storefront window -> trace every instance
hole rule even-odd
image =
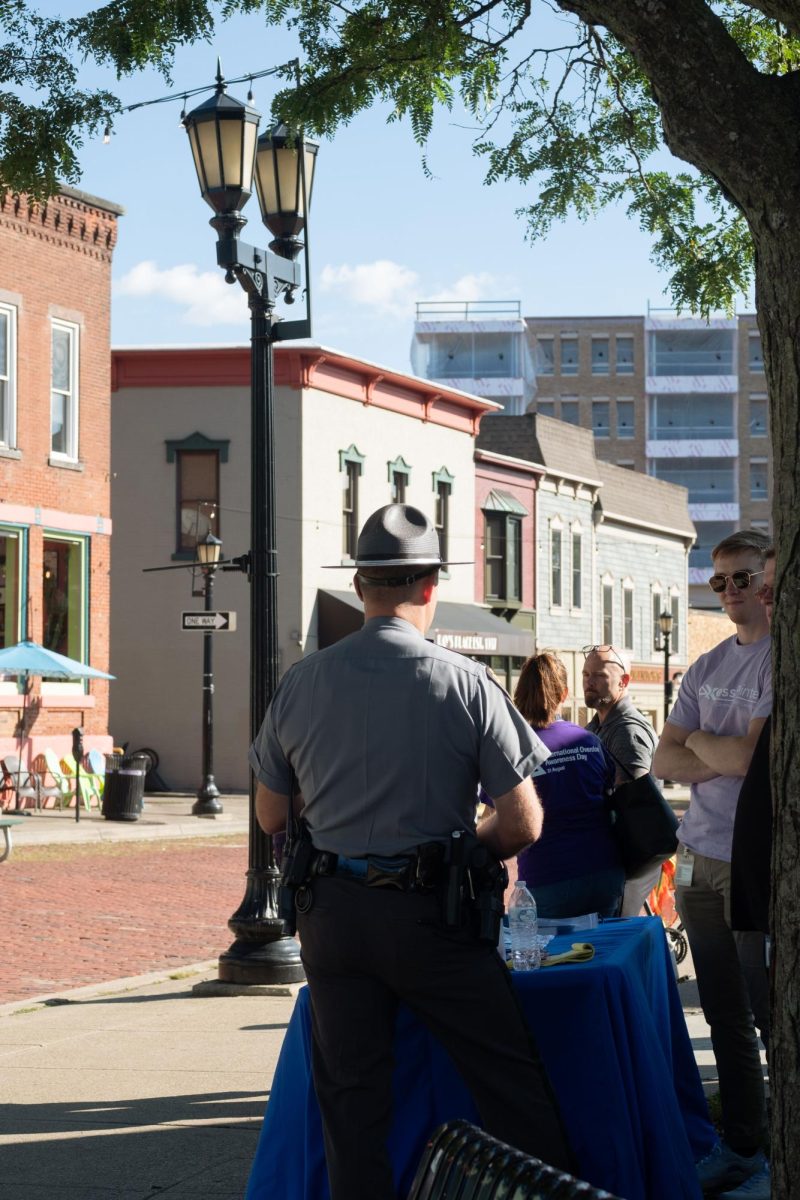
[[[0,528],[0,644],[2,648],[16,644],[20,639],[19,617],[20,573],[20,537],[18,533]]]
[[[83,661],[85,600],[84,563],[85,542],[81,539],[67,539],[45,538],[43,545],[43,644],[46,648]]]

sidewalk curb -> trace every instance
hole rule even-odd
[[[113,995],[150,985],[179,980],[217,970],[217,960],[213,959],[177,968],[159,970],[139,975],[87,985],[71,990],[53,992],[33,997],[25,997],[0,1005],[0,1017],[22,1014],[50,1006],[55,1007]]]

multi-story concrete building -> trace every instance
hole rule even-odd
[[[475,439],[481,417],[499,407],[488,401],[385,369],[322,347],[283,345],[276,347],[275,380],[276,505],[278,549],[278,629],[281,669],[360,626],[364,613],[351,585],[357,532],[369,512],[394,500],[412,503],[435,518],[445,558],[469,564],[442,571],[439,606],[430,636],[443,645],[496,663],[533,651],[533,631],[513,628],[487,605],[474,604]],[[250,348],[193,347],[182,349],[121,349],[113,351],[113,412],[112,433],[114,540],[112,612],[113,727],[117,737],[157,749],[163,777],[171,787],[190,788],[200,785],[202,646],[199,634],[180,632],[180,612],[201,607],[192,597],[191,569],[143,575],[142,568],[193,561],[196,543],[209,529],[224,542],[224,555],[243,554],[249,546]],[[238,613],[237,632],[219,635],[215,644],[215,775],[221,788],[247,788],[249,629],[247,582],[240,573],[217,573],[215,606]]]
[[[698,532],[689,567],[690,601],[694,606],[716,608],[718,603],[705,584],[711,570],[710,549],[736,527],[770,528],[771,454],[768,433],[768,404],[759,333],[753,314],[705,322],[654,310],[647,316],[526,318],[534,377],[522,395],[535,394],[526,408],[593,431],[597,458],[688,487],[691,517]],[[439,333],[435,314],[427,314],[416,325],[412,359],[426,376],[454,337],[448,323],[442,322]],[[481,316],[481,338],[490,337],[491,317]],[[470,391],[479,381],[462,375],[458,385]],[[428,357],[420,358],[416,347],[424,343]],[[506,406],[507,413],[522,411],[517,407]]]
[[[45,205],[8,193],[0,201],[0,584],[0,647],[28,638],[104,671],[109,667],[110,474],[110,388],[109,339],[111,262],[121,207],[65,186]],[[20,682],[0,676],[0,754],[16,753],[20,743],[27,762],[47,746],[64,755],[71,746],[71,728],[84,726],[86,747],[111,748],[108,730],[108,682],[34,680],[26,706]]]
[[[412,371],[418,376],[495,401],[509,414],[518,415],[526,411],[535,394],[535,377],[531,352],[531,335],[518,302],[421,302],[417,304],[411,355]]]
[[[626,651],[633,663],[631,697],[660,729],[663,714],[664,674],[659,616],[666,608],[673,618],[670,675],[683,671],[687,662],[688,554],[695,536],[685,489],[598,460],[591,432],[535,413],[517,417],[493,416],[483,420],[478,439],[478,461],[505,463],[519,472],[525,462],[536,477],[536,510],[534,597],[537,648],[555,648],[567,665],[571,695],[567,710],[583,724],[589,718],[582,706],[581,674],[584,645],[612,644]]]

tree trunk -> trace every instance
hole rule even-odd
[[[800,437],[800,211],[797,226],[779,233],[760,234],[756,240],[757,266],[757,304],[769,390],[774,487],[773,514],[776,547],[776,601],[773,620],[774,707],[771,761],[774,823],[771,920],[774,965],[772,974],[770,1069],[772,1104],[771,1138],[774,1200],[791,1200],[799,1194],[791,1181],[800,1181],[800,918],[800,645],[798,602],[800,598],[800,473],[798,467]]]
[[[777,557],[773,626],[774,702],[772,761],[774,827],[771,925],[774,941],[770,1062],[773,1200],[796,1200],[800,1192],[800,839],[800,553],[800,175],[800,74],[768,75],[755,71],[705,0],[558,0],[559,5],[590,23],[608,27],[633,56],[650,81],[662,114],[665,139],[672,152],[716,179],[748,220],[756,252],[756,299],[769,392],[774,485],[773,518]]]

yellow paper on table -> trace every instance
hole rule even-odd
[[[542,967],[561,964],[588,962],[594,957],[595,949],[591,943],[577,942],[572,944],[571,950],[559,954],[543,956],[542,961]]]

